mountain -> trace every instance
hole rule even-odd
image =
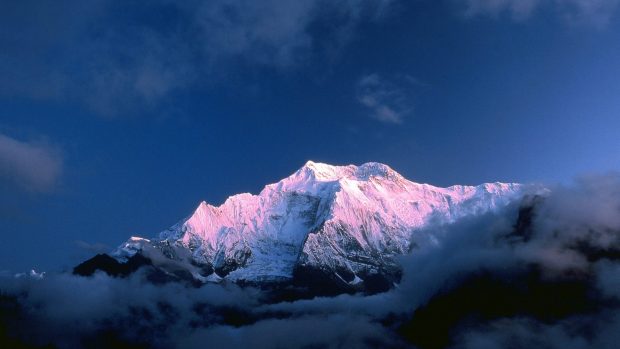
[[[180,271],[201,282],[226,280],[239,283],[293,283],[297,285],[313,286],[329,284],[351,289],[388,288],[400,278],[396,257],[411,250],[411,235],[431,223],[451,222],[465,216],[479,214],[496,209],[523,195],[524,188],[521,184],[490,183],[477,186],[454,186],[443,188],[409,181],[386,165],[378,163],[367,163],[360,166],[334,166],[310,161],[292,175],[274,184],[267,185],[257,196],[247,193],[231,196],[219,207],[202,202],[190,216],[151,239],[132,237],[111,254],[119,263],[125,263],[138,254],[150,259],[154,265],[172,274],[178,275]]]

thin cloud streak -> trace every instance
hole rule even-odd
[[[592,25],[596,27],[605,27],[611,20],[615,16],[620,4],[620,0],[457,0],[459,4],[464,7],[463,14],[467,17],[488,16],[496,18],[505,13],[509,14],[514,20],[521,21],[527,20],[538,11],[547,10],[551,10],[555,12],[570,24],[581,24]]]

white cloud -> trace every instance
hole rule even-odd
[[[573,24],[587,24],[601,27],[607,25],[616,12],[620,4],[620,0],[456,0],[460,3],[464,5],[464,14],[468,17],[473,17],[483,15],[497,17],[504,13],[508,13],[514,20],[524,20],[528,18],[535,12],[540,9],[552,9],[569,22]]]
[[[353,38],[360,23],[382,19],[393,0],[301,0],[297,1],[279,0],[228,0],[171,2],[167,0],[154,1],[145,6],[107,0],[79,1],[74,0],[58,5],[47,5],[27,0],[18,4],[0,4],[0,21],[4,24],[0,36],[0,94],[26,96],[38,99],[77,100],[98,114],[110,116],[153,109],[166,103],[166,98],[198,81],[214,81],[239,65],[252,68],[291,69],[310,61],[329,59]],[[312,26],[329,17],[328,33],[317,34]],[[169,14],[164,21],[158,19],[163,12]]]
[[[564,17],[571,23],[587,23],[601,27],[607,25],[616,13],[620,4],[620,0],[556,0],[556,2],[561,9]]]
[[[484,15],[497,16],[504,12],[509,12],[514,18],[521,19],[529,16],[538,5],[540,0],[459,0],[465,3],[465,10],[464,14],[468,17],[471,17],[479,15]]]
[[[370,1],[366,0],[339,0],[335,1],[313,0],[300,0],[296,1],[278,0],[253,1],[249,0],[209,1],[191,10],[195,14],[193,20],[199,30],[201,42],[206,53],[211,59],[240,57],[251,62],[270,66],[287,67],[300,63],[318,44],[318,38],[311,33],[310,26],[325,15],[330,15],[334,23],[329,38],[337,38],[335,44],[340,46],[348,40],[359,23],[366,20],[375,20],[383,17],[393,0]]]
[[[62,172],[63,165],[61,156],[56,148],[44,143],[30,142],[26,142],[17,140],[4,135],[0,134],[0,181],[7,182],[12,186],[17,186],[32,191],[48,191],[54,188]]]
[[[414,108],[413,101],[413,87],[419,83],[413,78],[409,76],[398,76],[392,79],[387,79],[377,74],[371,74],[362,77],[358,82],[356,88],[356,93],[357,101],[369,111],[369,116],[377,120],[387,123],[399,124],[404,122],[404,119],[413,112]]]

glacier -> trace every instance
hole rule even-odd
[[[353,287],[358,287],[375,275],[398,275],[397,257],[410,251],[412,236],[430,224],[448,223],[469,215],[476,215],[500,208],[524,195],[526,186],[516,183],[488,183],[476,186],[457,185],[444,188],[409,181],[385,164],[372,162],[361,165],[336,166],[308,161],[305,165],[290,176],[276,183],[267,185],[257,196],[247,193],[230,196],[221,206],[214,206],[202,201],[190,216],[152,238],[133,237],[116,249],[111,255],[122,263],[137,254],[143,254],[165,270],[183,270],[200,282],[282,282],[293,279],[301,271],[320,272]]]

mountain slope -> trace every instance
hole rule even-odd
[[[241,194],[229,197],[220,207],[202,202],[192,215],[152,239],[132,238],[116,250],[112,255],[122,262],[139,252],[152,259],[156,265],[165,265],[167,269],[186,268],[196,280],[217,282],[223,278],[238,282],[266,282],[290,280],[301,271],[321,272],[352,286],[363,285],[365,280],[379,274],[396,275],[399,270],[394,256],[406,253],[410,247],[411,235],[431,221],[449,222],[464,216],[482,213],[502,206],[522,195],[523,187],[518,184],[493,183],[476,186],[455,186],[444,188],[411,182],[384,164],[368,163],[358,166],[333,166],[310,161],[293,174],[277,183],[268,185],[257,195]]]

